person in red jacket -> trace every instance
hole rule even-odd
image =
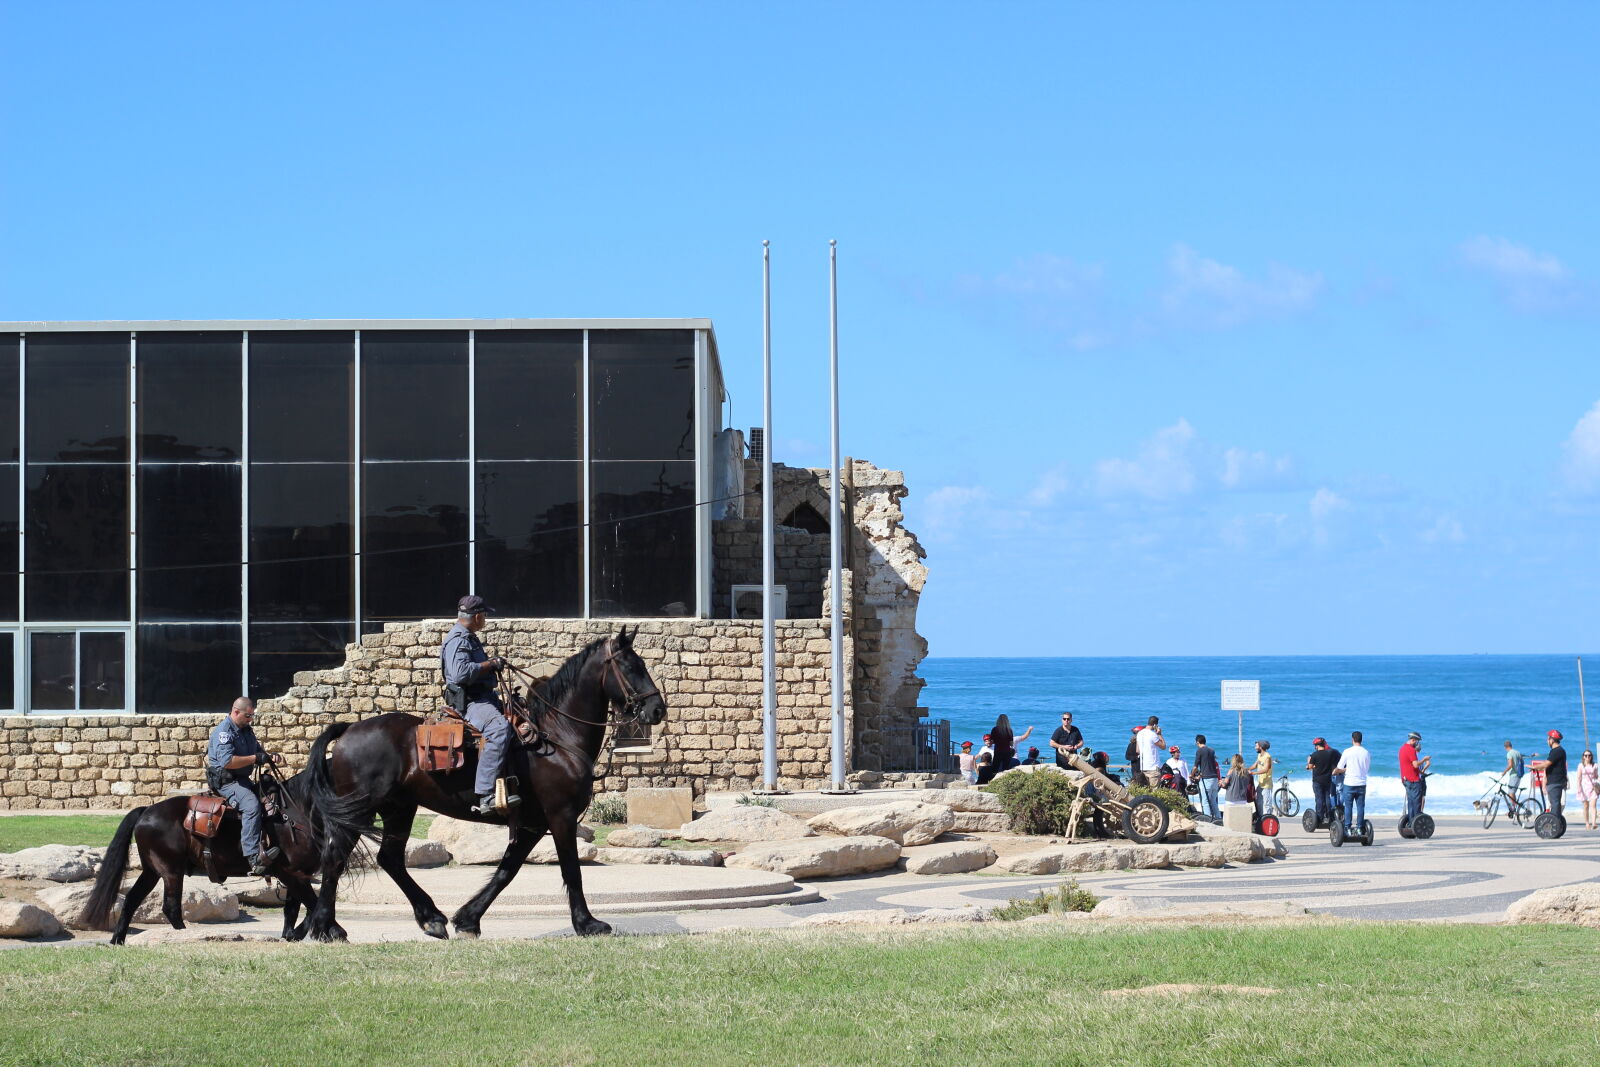
[[[1422,811],[1423,779],[1432,758],[1420,754],[1421,735],[1414,731],[1409,734],[1407,743],[1400,748],[1398,758],[1401,776],[1406,793],[1407,805],[1407,821],[1414,821]]]

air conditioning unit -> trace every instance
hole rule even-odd
[[[733,584],[731,588],[731,606],[730,617],[736,619],[761,619],[763,615],[763,586],[759,584]],[[775,619],[787,619],[787,590],[785,585],[778,584],[773,586],[773,615]]]

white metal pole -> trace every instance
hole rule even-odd
[[[1584,736],[1584,749],[1588,750],[1590,746],[1584,689],[1584,683],[1581,657],[1577,657],[1577,669],[1580,692],[1580,706]]]
[[[762,661],[763,683],[763,788],[768,791],[777,791],[777,741],[775,663],[774,587],[775,577],[773,471],[771,323],[770,241],[763,241],[763,428],[762,495],[763,611]]]
[[[830,620],[831,680],[831,706],[832,790],[847,791],[844,719],[842,545],[841,470],[837,291],[837,241],[829,241],[830,325],[830,430],[831,438],[829,487],[830,579],[832,594],[832,607]]]

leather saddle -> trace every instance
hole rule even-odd
[[[208,840],[215,837],[220,829],[224,817],[229,809],[226,799],[220,795],[208,794],[190,796],[184,822],[184,829],[194,837]]]
[[[418,725],[415,731],[418,766],[427,773],[444,773],[459,769],[464,765],[466,750],[477,747],[483,734],[452,707],[446,705],[439,708]],[[513,692],[504,709],[504,715],[516,738],[524,744],[533,744],[537,735],[530,722],[527,706],[520,693]]]

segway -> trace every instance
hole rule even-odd
[[[1361,825],[1361,834],[1353,836],[1347,836],[1342,818],[1334,820],[1330,828],[1330,843],[1335,847],[1340,847],[1347,841],[1358,841],[1364,846],[1371,846],[1375,838],[1375,831],[1371,820],[1364,819]]]
[[[1538,837],[1548,840],[1560,839],[1566,831],[1567,825],[1564,816],[1552,811],[1546,811],[1535,818],[1533,826],[1534,830]]]
[[[1402,816],[1398,829],[1401,838],[1427,840],[1433,836],[1435,829],[1435,824],[1432,817],[1422,811],[1413,822],[1408,816]]]
[[[1344,811],[1342,802],[1333,804],[1331,819],[1327,817],[1319,817],[1314,804],[1303,813],[1301,820],[1303,828],[1307,833],[1313,833],[1323,829],[1328,829],[1335,820],[1342,823]]]
[[[1281,829],[1280,820],[1276,814],[1269,812],[1258,816],[1252,815],[1252,832],[1259,835],[1277,837]]]

